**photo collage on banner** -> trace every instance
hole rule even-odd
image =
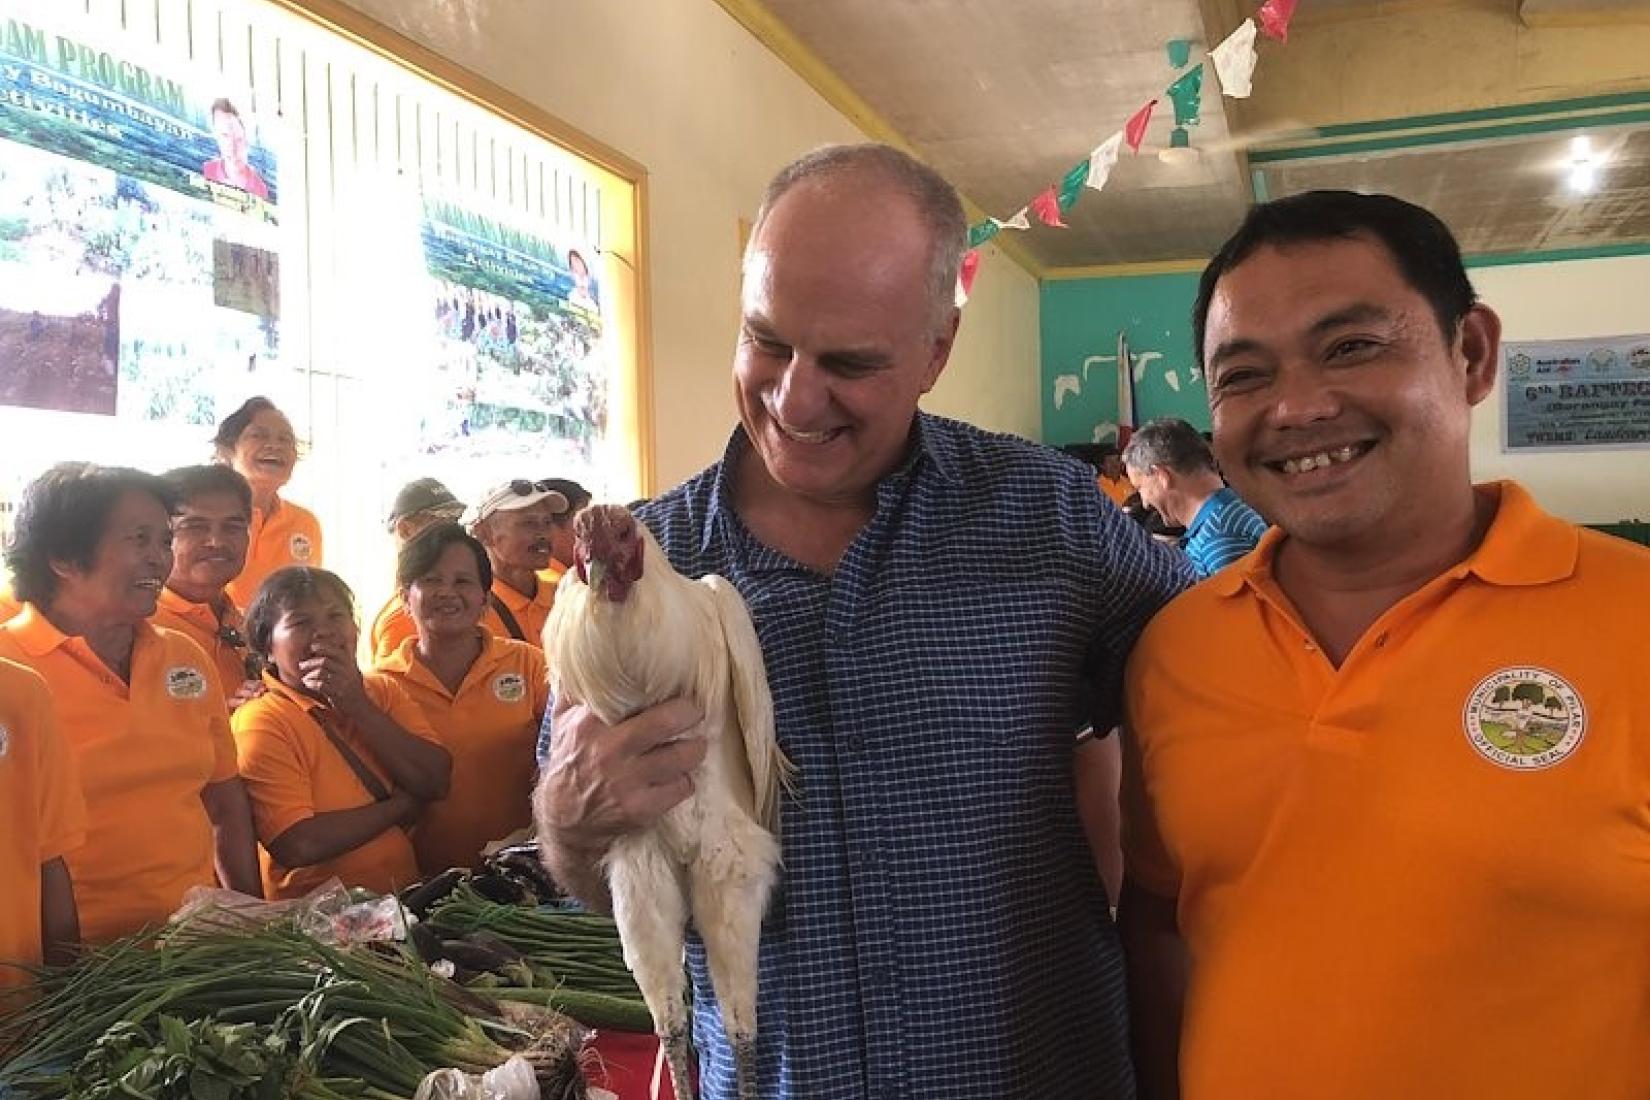
[[[594,277],[597,253],[585,243],[550,239],[443,197],[424,197],[422,239],[431,288],[430,310],[437,346],[419,441],[421,453],[464,464],[468,472],[459,481],[479,484],[524,471],[547,470],[598,485],[602,479],[594,468],[607,427],[609,365],[603,340],[601,290]]]
[[[250,95],[99,43],[78,23],[7,15],[0,22],[0,406],[117,417],[124,422],[208,427],[249,393],[280,388],[277,364],[280,311],[279,180],[268,128],[254,117]]]

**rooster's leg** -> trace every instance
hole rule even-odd
[[[724,1028],[734,1052],[738,1100],[758,1100],[758,1086],[756,1053],[758,972],[761,923],[776,876],[778,860],[777,845],[772,836],[749,822],[730,826],[719,844],[708,848],[688,871],[695,926],[704,942],[709,969]]]
[[[617,844],[608,864],[614,915],[623,942],[625,959],[652,1017],[669,1066],[677,1100],[691,1100],[696,1095],[690,1061],[683,953],[687,910],[679,868],[648,838],[639,838],[635,842]]]

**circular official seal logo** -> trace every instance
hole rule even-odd
[[[503,673],[493,681],[493,692],[498,700],[505,703],[516,703],[526,696],[526,685],[524,677],[515,673]]]
[[[175,699],[198,699],[205,695],[207,688],[207,682],[203,674],[197,669],[187,666],[180,666],[168,670],[166,674],[166,689],[169,696]]]
[[[289,550],[291,558],[298,562],[307,562],[311,559],[313,550],[312,543],[309,537],[302,533],[293,533],[289,540]]]
[[[1463,713],[1464,730],[1477,752],[1496,764],[1514,770],[1537,770],[1554,766],[1569,756],[1581,742],[1587,725],[1584,703],[1572,685],[1551,671],[1536,667],[1509,667],[1481,679],[1470,695]]]

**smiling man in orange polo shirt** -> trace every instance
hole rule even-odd
[[[542,649],[542,633],[554,600],[555,589],[537,576],[550,565],[555,517],[569,510],[569,501],[546,480],[535,482],[519,479],[497,485],[482,496],[475,508],[468,528],[487,550],[494,576],[483,626],[497,635],[527,642]]]
[[[249,550],[252,509],[250,486],[240,474],[225,465],[212,464],[177,468],[163,476],[175,495],[171,523],[173,539],[173,565],[152,618],[153,624],[185,634],[197,643],[214,664],[230,711],[264,691],[254,663],[249,665],[241,611],[228,596],[226,588],[243,570]]]
[[[1470,409],[1494,390],[1501,324],[1475,297],[1448,229],[1425,211],[1387,196],[1306,193],[1257,208],[1205,271],[1194,320],[1211,399],[1216,453],[1236,489],[1278,523],[1251,555],[1168,606],[1146,629],[1128,670],[1129,765],[1124,782],[1126,881],[1119,918],[1129,958],[1142,1095],[1210,1099],[1623,1100],[1650,1096],[1650,715],[1643,630],[1650,617],[1650,553],[1548,516],[1513,482],[1473,486],[1467,461]]]

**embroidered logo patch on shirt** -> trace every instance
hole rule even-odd
[[[516,703],[526,696],[526,685],[524,677],[516,673],[505,673],[498,676],[493,683],[493,692],[498,700],[505,703]]]
[[[309,537],[302,533],[293,533],[289,540],[289,552],[292,559],[298,562],[307,562],[311,559],[313,551],[312,543]]]
[[[166,674],[166,689],[169,696],[175,699],[191,700],[204,697],[207,687],[207,682],[203,674],[197,669],[187,666],[180,666],[168,670]]]
[[[1513,770],[1538,770],[1554,766],[1572,754],[1586,733],[1586,711],[1579,693],[1566,680],[1551,671],[1536,667],[1512,667],[1499,670],[1481,680],[1469,697],[1463,713],[1464,730],[1475,749],[1492,762]]]

